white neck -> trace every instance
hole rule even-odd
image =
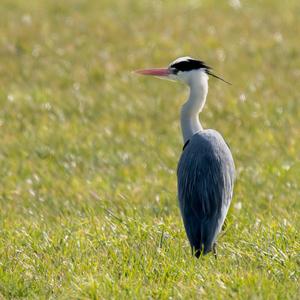
[[[203,109],[208,91],[208,76],[203,72],[198,72],[192,75],[188,83],[190,90],[190,94],[188,99],[183,105],[181,111],[181,126],[184,143],[188,140],[197,132],[203,129],[200,123],[199,118],[199,114]]]

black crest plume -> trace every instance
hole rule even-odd
[[[190,58],[185,59],[187,60],[181,60],[183,61],[176,62],[170,65],[169,67],[173,69],[175,74],[176,74],[180,71],[185,72],[183,71],[188,71],[200,69],[204,69],[205,73],[216,78],[226,83],[231,85],[232,84],[228,82],[222,78],[212,73],[212,68],[210,67],[204,62],[203,61]]]

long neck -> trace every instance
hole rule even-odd
[[[190,93],[187,101],[183,105],[181,111],[181,126],[184,143],[188,140],[197,132],[203,129],[200,123],[199,118],[199,114],[202,110],[204,106],[208,90],[208,82],[206,74],[202,73],[191,81],[189,85],[190,89]]]

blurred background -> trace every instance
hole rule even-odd
[[[230,145],[236,163],[237,177],[234,200],[229,216],[229,233],[221,242],[221,249],[232,267],[236,266],[237,248],[253,265],[242,264],[236,271],[236,280],[242,272],[253,272],[253,278],[247,284],[241,279],[242,294],[251,296],[260,279],[264,277],[256,296],[267,297],[272,286],[282,296],[290,288],[290,295],[296,295],[296,252],[300,249],[296,230],[299,226],[299,151],[300,117],[299,104],[300,56],[299,52],[300,2],[296,0],[280,1],[204,0],[200,1],[72,0],[64,1],[2,0],[0,6],[0,125],[1,135],[0,152],[2,243],[0,254],[6,259],[2,264],[2,283],[0,289],[4,296],[59,295],[62,287],[75,291],[75,295],[88,295],[102,286],[103,295],[125,296],[125,289],[116,290],[106,277],[117,280],[120,265],[113,264],[118,260],[123,267],[132,265],[124,257],[138,257],[142,246],[150,276],[145,280],[143,268],[138,269],[127,283],[132,296],[139,297],[143,286],[148,297],[165,297],[198,296],[204,291],[209,297],[217,296],[214,288],[206,285],[204,276],[202,289],[188,286],[202,280],[193,275],[199,266],[193,262],[193,269],[185,277],[178,268],[186,269],[188,263],[179,257],[189,258],[189,249],[179,215],[176,187],[176,165],[182,149],[179,115],[180,106],[187,96],[187,89],[180,84],[136,76],[132,71],[141,68],[166,66],[177,57],[188,55],[205,61],[216,73],[231,82],[232,87],[212,78],[209,82],[209,93],[206,106],[200,117],[204,127],[219,130]],[[155,294],[163,275],[152,278],[154,267],[147,264],[156,252],[156,241],[162,237],[167,239],[166,250],[171,252],[159,260],[158,273],[166,275],[162,260],[172,256],[177,265],[165,283],[164,294]],[[225,268],[218,278],[229,288],[218,295],[236,295],[234,282],[224,280]],[[66,261],[65,267],[51,267],[47,272],[41,267],[51,263],[44,257],[48,255],[54,259]],[[270,275],[259,270],[262,262],[271,259]],[[274,256],[285,261],[273,269],[272,262]],[[214,268],[208,260],[203,268]],[[137,249],[133,246],[136,240],[141,242]],[[257,252],[270,254],[258,258]],[[35,261],[33,248],[40,258]],[[285,286],[277,283],[285,278]],[[129,235],[124,228],[133,229]],[[16,264],[12,257],[16,257],[20,264]],[[291,256],[282,256],[287,250]],[[19,251],[28,257],[18,256]]]

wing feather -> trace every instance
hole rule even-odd
[[[180,159],[177,172],[178,178],[178,195],[180,207],[187,235],[193,249],[197,251],[203,249],[205,254],[210,251],[224,221],[231,200],[232,194],[234,175],[234,166],[232,157],[229,149],[220,134],[212,130],[207,130],[194,135],[184,151]]]

